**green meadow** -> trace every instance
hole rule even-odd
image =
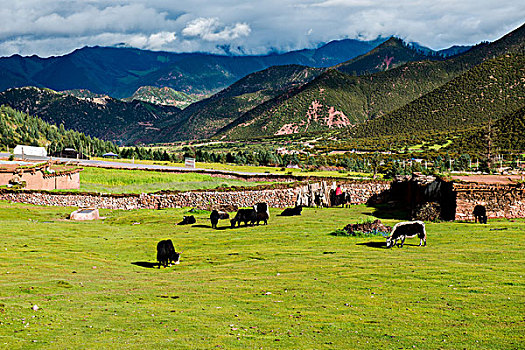
[[[343,171],[343,172],[327,170],[304,170],[300,168],[288,168],[280,167],[262,166],[242,165],[207,162],[196,162],[196,168],[201,169],[219,170],[240,172],[257,173],[263,173],[283,175],[303,176],[314,177],[361,178],[370,178],[374,175],[370,173]],[[184,167],[184,163],[176,163],[165,161],[141,160],[119,159],[116,162],[125,163],[150,164],[180,167]],[[105,160],[104,158],[94,157],[95,160]],[[376,174],[376,178],[381,178],[383,174]]]
[[[377,213],[362,204],[351,208],[304,209],[301,217],[278,217],[279,209],[272,209],[269,225],[231,229],[226,221],[219,222],[219,229],[211,230],[207,212],[197,212],[197,224],[190,226],[175,226],[189,209],[120,211],[101,210],[105,219],[94,222],[73,222],[65,219],[74,208],[52,208],[0,202],[0,220],[2,227],[0,246],[0,349],[390,349],[517,349],[525,347],[525,220],[491,220],[488,225],[456,222],[427,223],[428,247],[418,247],[419,239],[407,239],[404,248],[385,249],[383,237],[359,238],[335,236],[329,234],[349,223],[373,219]],[[157,241],[171,237],[177,250],[182,252],[180,265],[160,269],[154,266]],[[393,225],[398,220],[384,219],[385,224]]]
[[[139,193],[154,192],[162,190],[170,190],[187,191],[199,189],[212,189],[220,187],[233,186],[255,186],[267,182],[254,182],[216,177],[207,174],[191,173],[176,173],[140,170],[110,169],[91,167],[85,167],[80,176],[80,191],[118,193]]]

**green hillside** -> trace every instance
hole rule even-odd
[[[346,127],[361,123],[366,120],[381,117],[432,91],[480,63],[506,53],[521,49],[524,45],[525,26],[518,29],[493,43],[478,45],[465,53],[446,60],[432,61],[428,60],[411,62],[386,71],[357,77],[342,73],[334,69],[327,71],[311,82],[265,103],[253,109],[218,132],[216,136],[234,139],[316,131]],[[412,50],[391,40],[377,48],[378,51],[383,45],[397,45],[399,49]]]
[[[155,105],[139,101],[125,102],[108,97],[80,98],[46,89],[28,88],[10,89],[0,94],[0,104],[8,105],[16,109],[33,115],[37,115],[44,120],[52,124],[58,125],[63,124],[65,128],[78,131],[94,137],[126,143],[141,142],[149,142],[159,131],[157,124],[167,118],[176,119],[181,110],[175,107]]]
[[[15,110],[7,106],[2,105],[0,108],[0,149],[6,150],[8,146],[11,150],[18,144],[46,147],[50,153],[55,151],[59,151],[66,147],[71,147],[93,155],[101,155],[107,152],[118,152],[118,148],[113,143],[88,136],[82,133],[70,130],[65,130],[63,126],[57,127],[46,122],[41,119]]]
[[[324,70],[295,65],[275,66],[249,75],[209,98],[194,104],[186,108],[175,123],[171,120],[167,120],[163,125],[162,129],[157,139],[162,142],[175,140],[208,138],[214,135],[216,131],[240,117],[244,113],[261,104],[283,93],[312,80]],[[178,120],[184,121],[179,124]]]
[[[103,98],[109,97],[106,95],[94,93],[86,89],[74,89],[72,90],[68,90],[60,91],[59,93],[76,97],[82,99]]]
[[[431,131],[447,131],[458,130],[468,127],[486,125],[490,120],[495,121],[525,106],[525,85],[522,80],[525,75],[525,51],[521,50],[516,52],[508,53],[487,61],[475,67],[439,88],[404,106],[383,117],[372,120],[352,130],[351,135],[355,137],[364,137],[405,134],[410,134],[414,135]]]
[[[369,52],[351,60],[335,66],[339,71],[352,75],[359,75],[370,74],[391,69],[409,62],[427,60],[441,60],[440,56],[434,56],[426,54],[419,50],[414,49],[406,44],[399,38],[392,37],[387,41]]]
[[[160,105],[174,106],[182,109],[204,98],[204,95],[188,94],[168,87],[142,86],[130,97],[122,100],[129,102],[134,100],[146,102],[153,104]]]
[[[499,149],[504,152],[515,150],[525,152],[525,102],[524,106],[512,113],[500,119],[496,122],[496,128],[498,135],[496,143]]]

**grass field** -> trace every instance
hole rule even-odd
[[[266,182],[252,182],[215,177],[206,174],[192,173],[174,173],[139,170],[131,170],[109,169],[90,167],[85,167],[80,176],[80,191],[119,193],[140,193],[153,192],[163,190],[173,190],[186,191],[200,189],[210,189],[227,186],[253,186],[265,183]]]
[[[230,228],[221,220],[218,231],[210,228],[207,213],[196,214],[197,224],[193,226],[175,226],[188,209],[121,211],[101,210],[106,219],[95,222],[71,222],[64,219],[73,209],[41,207],[0,202],[1,239],[0,246],[0,349],[96,349],[101,348],[150,349],[358,349],[516,349],[525,347],[525,220],[495,220],[486,225],[467,223],[428,223],[428,247],[417,247],[419,239],[408,239],[404,248],[385,249],[382,238],[334,237],[329,233],[347,224],[373,218],[373,209],[366,207],[315,209],[305,208],[301,217],[278,217],[279,210],[272,210],[269,226]],[[150,268],[155,259],[157,241],[172,238],[177,250],[183,250],[180,265],[164,269]],[[396,220],[382,220],[391,226]]]
[[[240,165],[217,163],[212,163],[196,162],[196,168],[203,169],[220,170],[241,172],[258,173],[267,173],[285,175],[290,174],[296,176],[328,177],[346,178],[351,177],[357,177],[361,178],[365,177],[370,178],[374,175],[371,173],[348,172],[328,171],[323,171],[319,170],[313,171],[305,171],[301,169],[263,166],[258,166]],[[164,161],[140,160],[118,159],[117,162],[127,163],[148,164],[164,165],[178,167],[184,167],[184,163],[176,163]],[[95,160],[106,160],[108,159],[94,157]],[[375,174],[378,178],[382,178],[382,174]]]

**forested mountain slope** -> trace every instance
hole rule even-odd
[[[473,126],[481,126],[499,119],[520,109],[525,106],[525,49],[505,54],[487,61],[473,68],[444,85],[383,117],[374,119],[355,128],[350,134],[355,137],[364,137],[401,134],[405,133],[413,135],[430,131],[451,131]]]
[[[45,122],[41,119],[15,110],[6,106],[0,106],[0,148],[4,150],[8,147],[12,149],[19,144],[46,147],[49,153],[56,151],[60,151],[66,147],[72,147],[86,154],[99,155],[108,152],[118,152],[118,148],[113,143],[84,135],[85,134],[55,126]]]
[[[244,113],[261,104],[291,89],[312,80],[324,70],[295,65],[275,66],[249,75],[209,98],[191,105],[182,111],[178,120],[167,120],[163,123],[158,136],[158,141],[168,141],[186,139],[199,139],[211,137],[218,130],[238,118]]]
[[[427,54],[406,44],[399,38],[392,37],[388,40],[369,52],[350,60],[335,66],[335,68],[341,72],[353,75],[361,75],[370,74],[391,69],[409,62],[428,60],[439,60],[443,58],[439,55],[435,54]]]
[[[493,43],[479,45],[462,54],[443,61],[421,61],[411,62],[387,71],[356,77],[339,72],[334,69],[327,71],[311,82],[265,103],[246,113],[240,118],[225,127],[217,133],[216,137],[236,139],[322,130],[352,126],[369,119],[377,118],[395,110],[441,86],[466,71],[485,61],[506,53],[521,49],[524,45],[524,25],[513,32]]]
[[[37,115],[45,121],[52,124],[58,125],[62,124],[65,128],[78,131],[94,137],[128,143],[137,141],[148,142],[158,133],[157,123],[168,118],[176,119],[180,112],[179,108],[166,106],[154,105],[139,101],[125,102],[108,97],[80,98],[46,89],[28,87],[24,88],[10,89],[0,93],[0,105],[7,105],[17,110],[33,115]]]

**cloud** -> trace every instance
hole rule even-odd
[[[198,18],[188,23],[189,24],[182,30],[182,34],[187,37],[199,37],[207,41],[225,41],[237,39],[244,36],[248,36],[250,34],[251,30],[250,26],[245,23],[237,23],[232,26],[225,26],[216,18]]]
[[[381,0],[266,0],[262,2],[235,0],[194,0],[190,1],[138,0],[18,0],[4,2],[0,8],[0,56],[15,54],[48,56],[64,54],[80,47],[96,45],[107,46],[123,42],[138,48],[179,52],[186,51],[198,51],[222,53],[225,47],[229,47],[230,52],[257,54],[314,47],[331,40],[347,38],[374,39],[380,36],[396,35],[408,41],[414,41],[438,50],[456,44],[473,44],[487,40],[492,41],[523,24],[525,16],[525,3],[521,0],[405,0],[401,1]]]

